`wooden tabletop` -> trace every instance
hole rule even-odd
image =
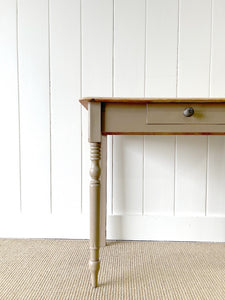
[[[126,98],[112,97],[84,97],[79,100],[82,105],[87,109],[88,109],[88,102],[95,102],[116,103],[125,103],[134,104],[140,103],[138,104],[149,103],[178,103],[220,103],[225,102],[225,98],[132,98],[124,97]]]

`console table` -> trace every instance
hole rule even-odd
[[[89,266],[91,274],[91,282],[93,287],[97,286],[98,271],[100,267],[99,254],[99,247],[105,243],[106,198],[106,190],[107,150],[106,152],[107,135],[150,135],[154,134],[161,135],[175,134],[190,135],[196,134],[205,135],[225,135],[225,99],[219,98],[163,98],[105,98],[84,98],[80,99],[81,104],[88,110],[88,121],[91,163],[90,172],[91,181],[90,182],[90,255]]]

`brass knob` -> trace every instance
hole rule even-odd
[[[191,117],[194,113],[194,109],[191,107],[189,107],[185,109],[183,113],[185,117]]]

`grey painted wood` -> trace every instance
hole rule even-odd
[[[171,120],[166,123],[169,117],[167,113],[169,109],[170,105],[180,107],[181,103],[173,103],[175,104],[167,103],[161,104],[163,108],[159,118],[158,115],[151,114],[151,120],[157,117],[157,123],[149,124],[149,116],[148,114],[150,106],[159,105],[159,104],[147,104],[140,102],[140,104],[116,103],[104,103],[104,108],[102,114],[102,130],[103,134],[197,134],[195,133],[204,134],[225,134],[225,124],[216,124],[216,114],[221,121],[223,119],[221,112],[218,108],[222,108],[223,115],[225,115],[225,103],[215,103],[209,105],[206,100],[206,104],[199,104],[199,107],[203,107],[202,113],[208,114],[210,113],[205,111],[205,107],[212,110],[212,117],[206,117],[204,123],[200,121],[195,123],[191,122],[190,118],[184,117],[183,110],[180,110],[180,121],[175,116],[173,124]],[[204,120],[203,116],[200,120]],[[200,110],[199,115],[202,114]]]
[[[101,170],[99,164],[100,157],[101,143],[90,143],[91,160],[91,164],[90,173],[91,178],[90,185],[90,255],[89,266],[91,273],[91,282],[93,287],[96,287],[97,285],[98,272],[100,267],[99,254],[99,242],[100,234],[99,236],[100,226],[100,180],[100,176]]]
[[[107,103],[88,101],[89,119],[89,138],[91,154],[91,163],[90,174],[91,178],[90,185],[90,255],[89,266],[91,273],[91,282],[93,287],[97,287],[98,275],[100,267],[99,255],[100,237],[101,235],[101,245],[105,244],[106,197],[107,151],[107,140],[105,135],[112,134],[171,134],[175,133],[180,134],[225,134],[225,126],[223,123],[223,116],[225,113],[225,104],[222,99],[220,102],[211,100],[210,105],[208,100],[200,100],[201,103],[196,106],[200,111],[198,112],[201,117],[198,123],[188,123],[189,118],[185,118],[183,114],[183,110],[186,106],[185,101],[180,100],[176,103],[165,102],[160,104],[147,104],[141,100],[138,104],[138,98],[136,103],[124,103],[121,99],[121,103],[112,101]],[[172,106],[175,113],[171,115],[175,119],[175,124],[169,122],[167,109]],[[100,167],[101,151],[101,147],[103,154],[101,165],[103,171],[101,176],[102,186],[101,188],[100,179],[101,171]],[[154,105],[160,105],[160,111],[151,111],[151,106],[154,107]],[[152,124],[151,119],[157,116],[157,122]],[[218,124],[217,117],[221,118]]]
[[[206,103],[202,104],[198,103],[193,103],[171,103],[167,105],[163,104],[164,103],[158,104],[147,104],[147,123],[150,124],[225,124],[225,107],[224,103],[215,103],[217,104],[209,103],[211,104]],[[189,117],[185,116],[185,112],[188,108],[193,109],[193,113]]]
[[[101,191],[100,182],[101,168],[100,170],[101,147],[101,103],[94,103],[90,102],[88,105],[89,111],[89,116],[88,125],[89,131],[90,153],[91,164],[90,171],[90,178],[91,176],[90,185],[90,254],[89,267],[91,274],[91,283],[93,287],[97,287],[98,272],[100,267],[99,255],[100,237],[100,195]]]
[[[88,123],[89,121],[88,128],[88,138],[89,142],[101,142],[101,103],[91,102],[89,102],[88,105]]]
[[[102,136],[101,149],[101,179],[100,198],[100,247],[102,247],[106,246],[106,215],[107,195],[107,136]]]

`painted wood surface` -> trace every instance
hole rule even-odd
[[[146,90],[145,97],[152,97],[156,96],[161,97],[177,97],[177,60],[178,30],[179,26],[178,21],[179,16],[178,11],[179,6],[177,0],[168,2],[164,1],[148,0],[146,10]],[[174,190],[175,170],[175,158],[176,140],[175,136],[168,136],[164,137],[156,136],[144,136],[144,204],[143,213],[146,215],[174,215],[174,200],[175,194]]]
[[[114,96],[119,96],[140,97],[144,96],[145,68],[145,0],[122,0],[124,1],[114,0],[115,5],[114,10]]]
[[[209,96],[210,55],[211,47],[211,1],[191,1],[181,0],[179,4],[179,9],[178,64],[178,76],[177,97],[188,97],[197,96],[205,97]],[[208,137],[202,137],[196,138],[195,136],[185,137],[177,136],[176,156],[175,193],[175,215],[205,215],[206,188],[207,161],[208,149]]]
[[[49,214],[51,209],[50,188],[51,177],[50,172],[50,114],[49,109],[50,105],[49,100],[49,49],[48,20],[48,2],[44,0],[37,1],[31,0],[22,0],[18,2],[18,48],[19,70],[20,108],[20,126],[21,148],[21,184],[22,212],[28,214]]]
[[[87,139],[87,112],[81,109],[78,99],[83,96],[156,97],[224,97],[225,62],[224,21],[225,4],[223,0],[106,0],[55,0],[10,0],[6,1],[0,0],[0,92],[1,100],[0,136],[1,140],[0,155],[0,237],[53,237],[88,238],[89,183],[89,149]],[[159,137],[126,137],[108,139],[108,224],[108,238],[200,240],[224,241],[225,216],[224,195],[225,166],[224,159],[224,137],[185,137],[181,136]],[[210,228],[210,232],[203,228]]]
[[[115,0],[114,19],[114,96],[129,96],[131,97],[144,96],[145,56],[145,1],[141,0],[123,1]],[[113,214],[142,213],[143,191],[143,137],[122,136],[113,138]]]
[[[225,141],[224,137],[217,136],[213,137],[209,137],[208,160],[207,188],[206,215],[209,216],[224,216],[225,212],[225,188],[223,179],[225,175],[225,154],[224,156],[225,148]]]
[[[112,96],[112,52],[113,16],[113,0],[84,0],[82,3],[82,80],[82,96]]]
[[[176,163],[175,200],[175,215],[205,215],[206,183],[206,167],[207,145],[207,139],[203,136],[177,136]]]
[[[178,9],[179,9],[178,0],[167,1],[163,0],[148,0],[146,7],[146,80],[146,97],[176,97],[177,79],[177,61],[178,39],[178,35],[179,25],[178,21],[179,13]]]
[[[142,214],[142,200],[143,195],[142,191],[143,183],[143,136],[116,136],[113,140],[114,144],[113,153],[113,214]]]
[[[82,96],[112,96],[113,65],[112,64],[113,38],[113,0],[99,0],[95,1],[89,0],[84,0],[81,8],[82,16],[82,46],[82,83],[81,90]],[[88,112],[82,107],[82,212],[87,215],[89,211],[89,191],[87,187],[89,184],[89,168],[90,162],[85,158],[89,157],[90,149],[88,142],[88,131],[87,133],[88,125]]]
[[[224,150],[225,141],[225,137],[209,137],[208,162],[207,189],[206,216],[215,215],[220,216],[225,214],[225,187],[224,183],[225,169],[224,158],[225,148]],[[211,50],[211,65],[210,84],[209,88],[211,98],[215,95],[222,97],[225,95],[224,85],[225,75],[225,61],[224,56],[225,46],[225,42],[222,37],[225,33],[225,22],[224,18],[225,8],[225,2],[220,0],[214,0],[212,3],[212,17]]]
[[[205,242],[207,241],[224,242],[225,226],[225,217],[207,217],[209,218],[192,216],[181,217],[165,216],[160,215],[156,216],[149,216],[127,215],[121,216],[109,216],[108,228],[109,232],[109,239],[133,240],[159,240],[182,241],[200,241]],[[131,230],[127,231],[128,226]],[[217,227],[217,230],[213,229]]]
[[[178,97],[207,97],[209,89],[211,41],[211,0],[180,0],[179,5],[179,25],[178,48]]]
[[[164,215],[174,215],[174,199],[175,195],[174,191],[175,167],[175,152],[176,140],[175,136],[149,136],[145,138],[144,168],[144,207],[143,211],[145,215],[153,215],[157,214]]]
[[[81,56],[80,49],[80,2],[69,0],[63,1],[57,0],[55,1],[50,1],[49,10],[49,35],[50,79],[51,83],[50,90],[51,136],[51,150],[52,198],[52,213],[66,216],[72,213],[80,213],[81,207],[81,132],[81,109],[79,104],[75,99],[79,98],[80,94],[80,72],[81,68],[80,61]]]
[[[9,216],[12,212],[16,213],[20,211],[20,161],[19,126],[19,105],[18,76],[18,68],[17,64],[18,60],[17,53],[17,16],[16,1],[12,0],[8,1],[0,1],[0,100],[1,105],[0,114],[0,142],[1,140],[0,152],[0,214],[7,215]]]

